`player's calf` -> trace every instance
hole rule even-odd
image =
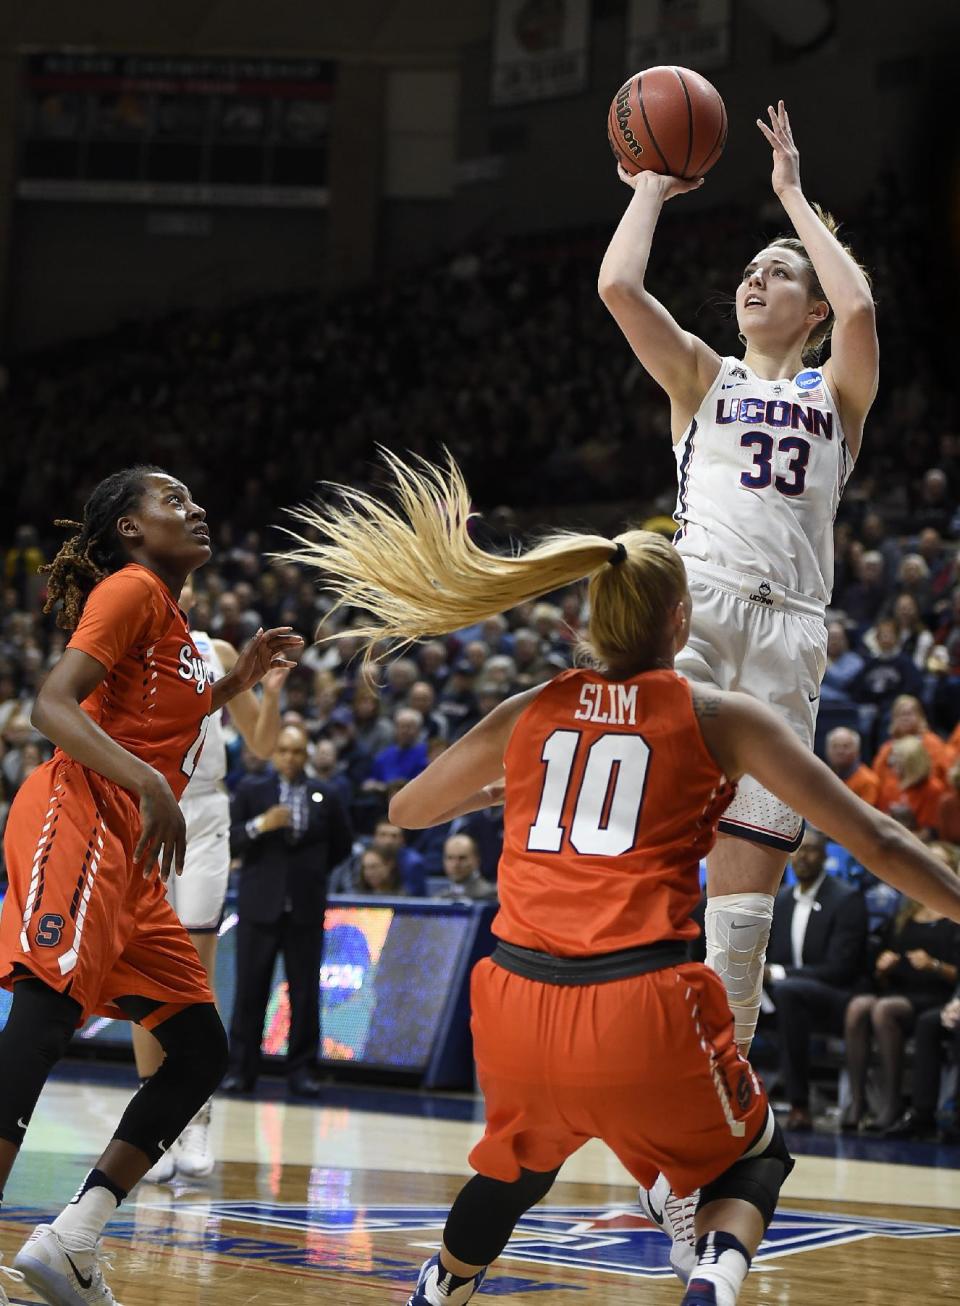
[[[771,1115],[763,1136],[744,1156],[702,1190],[697,1220],[696,1260],[684,1299],[684,1306],[734,1306],[756,1250],[774,1214],[781,1189],[794,1164],[786,1147],[782,1132]]]
[[[717,973],[726,988],[735,1023],[735,1040],[745,1055],[755,1033],[760,1007],[765,960],[772,922],[775,897],[764,893],[742,893],[708,898],[705,916],[706,964]]]

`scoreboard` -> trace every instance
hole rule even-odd
[[[159,202],[307,207],[327,204],[328,147],[335,82],[335,64],[326,60],[196,59],[133,55],[42,53],[24,58],[18,192],[20,198],[155,203]]]

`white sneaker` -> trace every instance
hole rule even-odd
[[[68,1251],[54,1229],[48,1225],[39,1225],[15,1257],[13,1264],[15,1269],[21,1272],[28,1285],[50,1306],[120,1306],[103,1277],[100,1267],[101,1263],[111,1268],[109,1261],[101,1255],[99,1241],[93,1249],[84,1251]]]
[[[671,1239],[670,1264],[680,1281],[686,1286],[697,1261],[695,1219],[699,1199],[699,1189],[686,1198],[675,1197],[666,1178],[661,1173],[651,1189],[639,1188],[638,1201],[645,1216]]]
[[[154,1184],[162,1184],[170,1182],[174,1178],[177,1168],[177,1145],[175,1142],[163,1153],[157,1161],[146,1173],[141,1181]]]
[[[3,1257],[0,1253],[0,1274],[14,1282],[24,1282],[24,1276],[20,1271],[2,1264]],[[10,1306],[9,1298],[2,1284],[0,1284],[0,1306]]]
[[[204,1178],[211,1174],[215,1165],[215,1159],[209,1146],[209,1132],[211,1116],[211,1104],[207,1102],[183,1131],[178,1142],[176,1161],[176,1169],[180,1174],[190,1178]]]

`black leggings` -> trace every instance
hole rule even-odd
[[[477,1175],[468,1181],[456,1199],[449,1214],[443,1236],[444,1243],[452,1256],[467,1264],[485,1266],[494,1261],[504,1249],[519,1219],[549,1192],[559,1171],[537,1172],[522,1169],[519,1180],[509,1183]]]
[[[137,1147],[155,1162],[216,1088],[226,1070],[227,1040],[214,1004],[193,1004],[174,1015],[152,1030],[167,1055],[159,1070],[130,1101],[114,1137]],[[31,977],[16,982],[9,1017],[0,1035],[0,1137],[19,1146],[48,1076],[62,1057],[83,1013],[78,1002]],[[120,998],[118,1004],[131,1018],[141,1020],[162,1004],[144,998]]]

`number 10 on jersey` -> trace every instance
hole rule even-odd
[[[528,833],[527,850],[552,853],[561,852],[565,833],[574,852],[584,855],[615,856],[628,852],[636,843],[651,750],[638,734],[607,733],[586,746],[586,758],[572,806],[569,833],[561,822],[571,794],[571,780],[583,740],[580,731],[559,729],[546,738],[540,758],[546,767],[537,818]]]

